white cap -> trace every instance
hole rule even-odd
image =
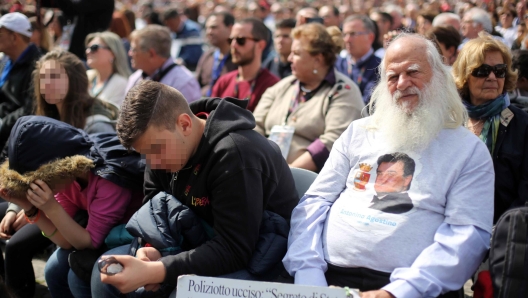
[[[28,18],[23,14],[18,12],[9,13],[4,15],[0,18],[0,29],[2,27],[25,36],[30,37],[32,36],[32,29],[31,24]]]

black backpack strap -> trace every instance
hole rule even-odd
[[[163,70],[153,76],[152,79],[153,81],[160,82],[166,74],[172,70],[172,69],[178,65],[179,64],[174,63],[170,65]]]

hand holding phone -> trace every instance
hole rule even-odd
[[[114,257],[111,256],[100,260],[98,262],[98,268],[101,273],[111,276],[123,271],[123,265],[117,261]]]

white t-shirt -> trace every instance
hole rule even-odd
[[[414,164],[414,170],[401,175],[400,179],[411,179],[400,185],[408,185],[408,189],[400,187],[396,192],[377,193],[376,189],[386,189],[392,183],[386,182],[385,188],[381,176],[379,186],[376,185],[378,167],[386,176],[390,171],[378,166],[378,159],[383,155],[397,153],[387,151],[385,142],[380,133],[366,130],[365,125],[371,118],[365,118],[353,122],[334,145],[333,150],[338,150],[340,158],[327,161],[342,163],[324,167],[333,169],[331,173],[322,172],[315,183],[305,194],[328,197],[328,190],[340,193],[329,211],[323,233],[323,246],[325,259],[328,263],[342,267],[364,267],[385,272],[390,272],[399,267],[409,267],[420,253],[434,242],[433,238],[439,226],[444,222],[454,225],[474,225],[486,231],[491,231],[493,209],[482,212],[478,206],[482,203],[493,205],[493,189],[494,173],[490,155],[484,143],[465,128],[443,129],[423,152],[398,152],[405,157],[408,164]],[[333,179],[324,179],[333,175],[346,176],[346,183],[342,191],[336,190]],[[396,170],[391,175],[397,176]],[[351,170],[340,173],[348,168]]]

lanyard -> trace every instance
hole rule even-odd
[[[250,89],[250,93],[244,98],[243,99],[251,99],[252,94],[253,94],[256,83],[256,82],[262,71],[262,69],[260,69],[257,74],[255,78],[251,82]],[[240,99],[242,98],[239,98],[239,80],[240,78],[238,74],[237,76],[234,89],[234,97],[238,99]]]
[[[286,125],[287,121],[291,114],[295,112],[299,107],[300,104],[306,102],[306,97],[301,90],[300,82],[298,81],[296,85],[294,96],[292,97],[287,114],[284,120],[283,125]]]
[[[112,77],[113,76],[113,72],[104,83],[102,87],[96,92],[94,92],[95,87],[97,78],[95,76],[92,82],[92,87],[90,92],[93,98],[94,97],[98,97],[105,88]]]
[[[226,56],[225,54],[222,60],[219,60],[220,55],[220,51],[218,48],[214,53],[214,58],[213,67],[211,75],[210,87],[206,95],[210,97],[212,93],[212,89],[214,85],[220,76],[223,68],[227,60],[230,56],[229,52]]]

